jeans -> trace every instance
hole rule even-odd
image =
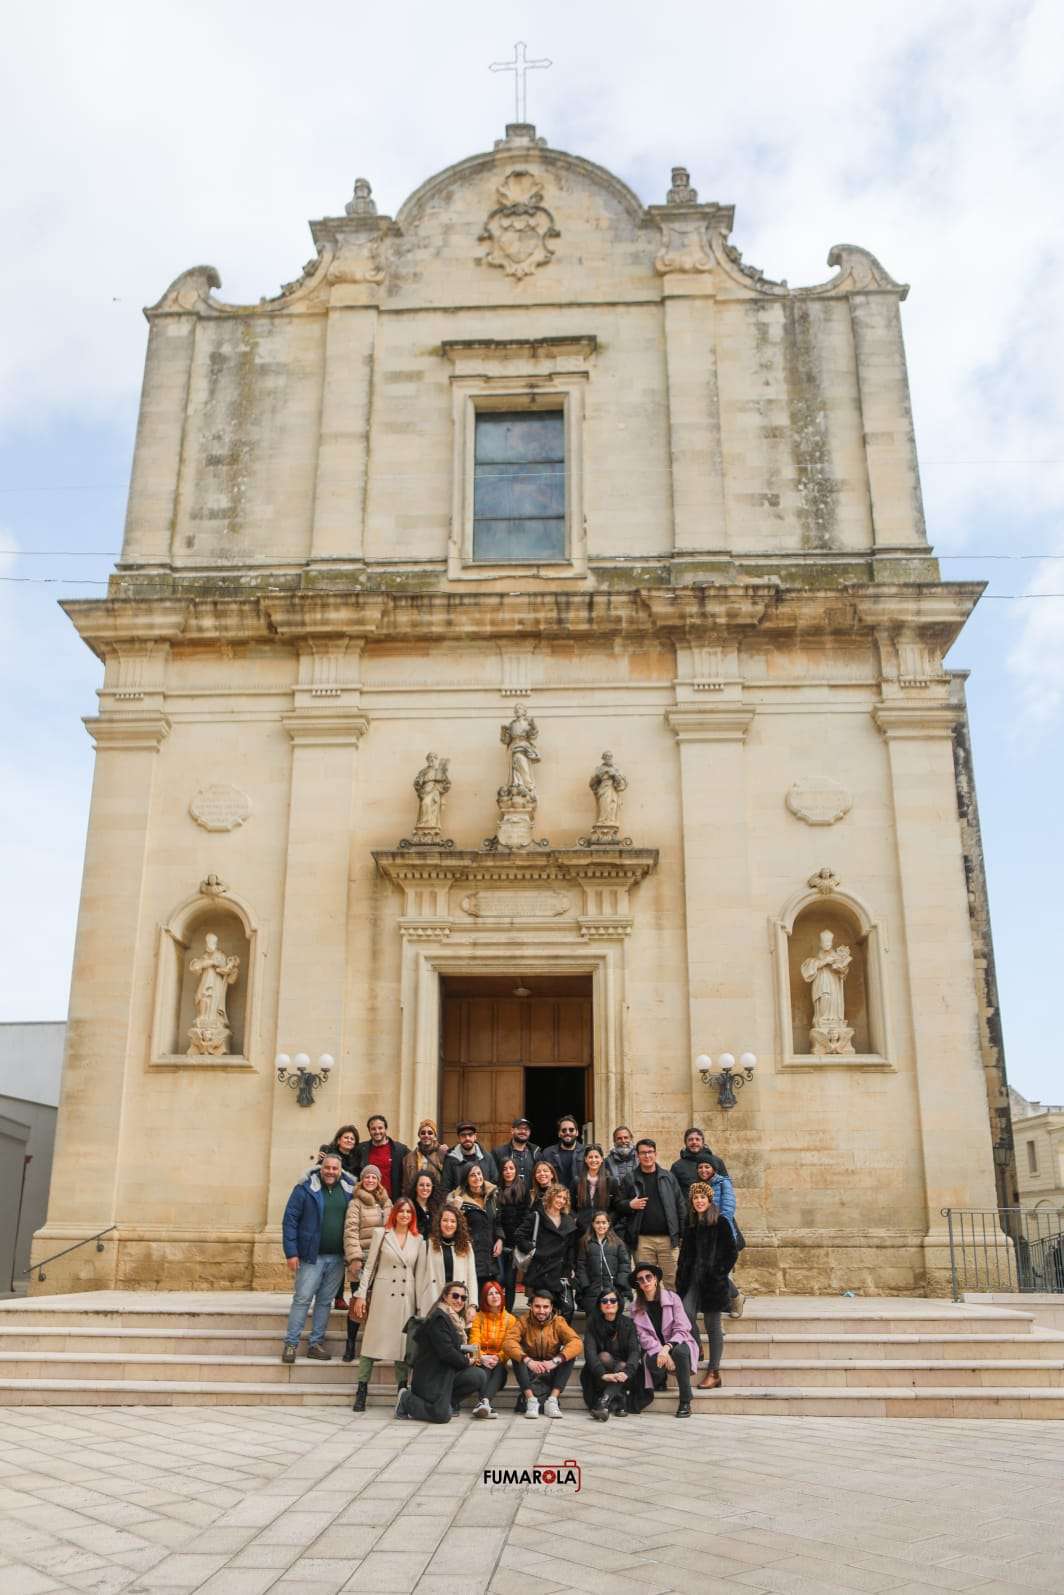
[[[573,1371],[574,1361],[566,1360],[548,1374],[533,1375],[527,1367],[527,1363],[523,1360],[513,1363],[515,1376],[520,1390],[525,1394],[531,1393],[540,1398],[556,1390],[561,1394],[565,1388]]]
[[[679,1398],[682,1403],[690,1404],[692,1397],[691,1372],[691,1360],[689,1348],[684,1344],[670,1347],[674,1365]],[[662,1394],[665,1387],[664,1378],[666,1370],[657,1368],[656,1355],[651,1353],[644,1353],[645,1366],[650,1370],[652,1379],[656,1376],[661,1383],[657,1387]],[[646,1392],[644,1400],[653,1396],[653,1390]]]
[[[505,1248],[499,1259],[501,1279],[504,1289],[506,1310],[512,1313],[516,1296],[517,1282],[517,1269],[512,1248]]]
[[[300,1261],[294,1277],[292,1305],[289,1314],[285,1338],[285,1345],[297,1346],[302,1332],[308,1311],[313,1300],[313,1312],[309,1342],[311,1346],[320,1345],[324,1337],[335,1297],[344,1277],[345,1261],[343,1255],[320,1255],[315,1263]]]
[[[507,1378],[507,1364],[501,1361],[491,1370],[483,1370],[487,1376],[483,1394],[490,1401],[505,1386]]]

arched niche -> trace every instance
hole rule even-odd
[[[778,1021],[781,1064],[785,1067],[892,1067],[890,1033],[885,997],[885,938],[881,927],[862,900],[840,888],[836,878],[826,870],[811,878],[808,889],[795,893],[771,927],[776,961]],[[817,1052],[811,1036],[814,1025],[812,985],[801,972],[804,963],[818,954],[824,932],[830,933],[834,947],[849,947],[851,959],[844,983],[845,1022],[852,1030],[852,1052]]]
[[[158,932],[155,1009],[151,1061],[154,1065],[194,1067],[250,1067],[252,1063],[252,1039],[254,1035],[256,970],[259,933],[249,907],[220,883],[208,878],[197,893],[178,906]],[[225,983],[225,1003],[229,1032],[223,1051],[197,1049],[191,1039],[196,1020],[196,996],[203,969],[191,967],[211,950],[207,937],[216,937],[216,951],[227,959],[237,958],[236,980]]]

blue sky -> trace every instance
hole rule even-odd
[[[1064,552],[1064,302],[1060,175],[1064,145],[1059,78],[1064,15],[1055,3],[871,0],[858,9],[825,0],[747,8],[622,0],[607,5],[464,3],[458,10],[417,0],[391,12],[322,0],[301,24],[276,0],[84,5],[42,1],[6,20],[0,107],[8,165],[3,186],[5,331],[0,347],[0,577],[63,577],[62,584],[0,580],[0,659],[4,672],[0,837],[9,910],[0,932],[0,1019],[56,1018],[65,1012],[91,777],[91,746],[78,717],[93,712],[100,671],[57,607],[57,598],[98,592],[119,545],[146,329],[141,312],[180,270],[201,260],[218,266],[226,299],[252,301],[296,275],[310,251],[305,219],[338,211],[362,173],[389,214],[432,171],[490,143],[512,112],[508,78],[487,73],[520,36],[555,65],[530,79],[530,114],[554,145],[574,149],[620,173],[646,201],[662,200],[670,165],[685,161],[703,198],[736,203],[735,240],[748,260],[794,284],[824,280],[828,247],[847,240],[872,249],[894,276],[914,285],[904,317],[930,536],[950,577],[988,579],[990,588],[949,661],[972,672],[969,693],[1010,1077],[1029,1096],[1064,1101],[1055,998],[1062,956],[1061,721],[1064,714],[1064,597]]]

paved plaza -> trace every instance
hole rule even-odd
[[[594,1425],[572,1399],[562,1421],[474,1423],[465,1415],[442,1429],[394,1421],[385,1409],[357,1417],[339,1408],[19,1408],[0,1412],[0,1589],[4,1595],[43,1595],[64,1591],[233,1595],[415,1592],[419,1595],[546,1595],[552,1591],[799,1595],[889,1591],[897,1595],[973,1590],[985,1595],[1064,1590],[1064,1425],[1049,1422],[754,1418],[699,1415],[679,1427],[668,1409],[624,1422]],[[572,1460],[580,1465],[582,1485],[489,1488],[483,1470],[524,1469]]]

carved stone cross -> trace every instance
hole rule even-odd
[[[552,64],[551,59],[528,60],[526,56],[527,46],[523,41],[518,41],[514,47],[514,60],[504,63],[492,63],[489,68],[492,72],[504,71],[513,72],[515,77],[515,121],[520,124],[526,123],[527,91],[526,77],[528,70],[549,68]]]

